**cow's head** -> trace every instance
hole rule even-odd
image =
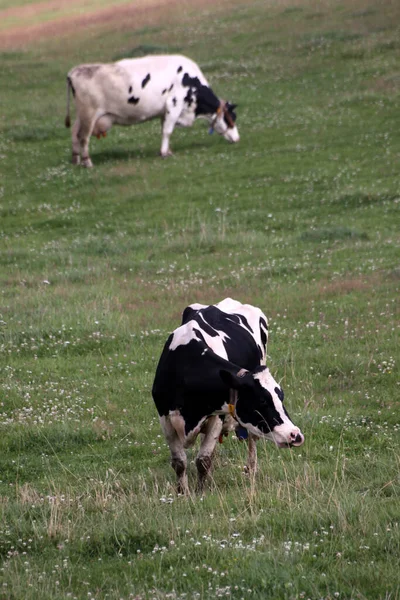
[[[304,437],[299,428],[293,424],[283,405],[283,393],[282,389],[272,376],[267,367],[261,366],[252,372],[241,370],[238,374],[224,370],[220,370],[220,375],[225,384],[237,391],[237,399],[235,409],[235,416],[239,423],[254,435],[271,440],[279,447],[299,446],[303,444]]]
[[[240,138],[236,124],[236,114],[234,111],[237,105],[231,104],[222,100],[212,120],[212,124],[211,129],[222,135],[230,142],[233,143],[238,142]]]

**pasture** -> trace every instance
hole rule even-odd
[[[399,600],[400,510],[399,332],[400,4],[387,0],[277,0],[126,3],[95,0],[85,3],[41,3],[39,12],[29,13],[36,3],[0,1],[0,557],[0,597],[9,600],[84,599],[189,600],[223,598],[251,600]],[[287,451],[259,441],[259,471],[255,479],[243,475],[246,447],[231,436],[219,447],[213,476],[205,496],[179,497],[150,391],[156,365],[168,333],[178,325],[183,308],[191,302],[214,303],[228,296],[261,307],[270,320],[269,367],[284,389],[288,413],[305,434],[305,446]],[[91,141],[92,171],[70,165],[70,131],[64,128],[67,71],[76,64],[166,52],[185,54],[197,61],[218,95],[237,104],[240,144],[230,145],[199,120],[192,129],[176,129],[171,139],[174,157],[159,159],[160,122],[128,128],[113,128],[105,139]],[[194,490],[195,466],[190,464],[190,484]]]

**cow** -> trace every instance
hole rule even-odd
[[[99,137],[105,136],[113,124],[131,125],[160,117],[162,125],[162,140],[160,153],[163,158],[171,155],[169,140],[175,126],[191,126],[197,117],[203,117],[211,124],[210,132],[215,131],[232,143],[240,141],[236,123],[235,105],[218,98],[209,85],[198,65],[187,57],[176,55],[161,55],[130,59],[124,59],[114,63],[102,64],[83,64],[70,69],[67,78],[67,112],[65,122],[66,128],[71,126],[69,110],[71,90],[75,99],[76,111],[76,120],[72,129],[72,163],[89,167],[93,166],[89,154],[89,139],[91,135]]]
[[[188,493],[186,448],[190,447],[201,433],[202,439],[196,461],[198,476],[198,490],[202,491],[210,468],[217,440],[235,429],[239,437],[248,438],[248,471],[254,474],[257,466],[256,440],[262,438],[273,441],[280,449],[304,444],[304,437],[299,428],[293,424],[283,404],[284,392],[266,366],[266,350],[268,338],[268,320],[259,308],[227,298],[215,305],[192,304],[184,310],[181,325],[171,333],[165,345],[157,367],[152,392],[162,428],[171,453],[171,464],[177,475],[179,492]]]

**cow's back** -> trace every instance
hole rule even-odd
[[[194,304],[187,307],[182,316],[183,327],[191,327],[190,322],[196,322],[206,344],[218,355],[246,369],[252,369],[261,364],[265,364],[267,337],[267,319],[260,309],[249,305],[245,305],[228,298],[215,305],[208,305]]]
[[[129,88],[129,76],[123,68],[119,67],[117,63],[111,63],[107,64],[88,64],[80,65],[71,69],[68,75],[76,100],[95,109],[99,107],[107,107],[108,111],[118,110],[120,104],[125,103]]]
[[[114,64],[121,67],[131,74],[136,76],[142,82],[144,77],[150,76],[149,84],[151,80],[159,80],[165,78],[166,81],[170,82],[172,76],[176,81],[181,83],[185,73],[192,77],[198,77],[202,85],[208,85],[207,81],[199,67],[193,60],[181,55],[150,55],[139,58],[123,59]]]
[[[189,81],[198,81],[203,85],[207,85],[207,81],[196,63],[186,57],[178,55],[160,55],[126,59],[114,63],[100,64],[85,64],[74,67],[68,74],[68,78],[71,83],[74,94],[78,103],[101,113],[113,115],[113,122],[125,125],[132,124],[163,116],[166,111],[166,102],[169,94],[183,97],[187,92],[187,80],[183,86],[183,80],[186,76]]]

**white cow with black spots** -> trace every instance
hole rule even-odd
[[[103,64],[84,64],[73,68],[67,75],[67,114],[65,122],[66,126],[70,127],[69,105],[70,89],[75,97],[76,111],[76,119],[72,129],[72,163],[89,167],[93,166],[89,154],[89,140],[91,135],[103,137],[113,124],[124,125],[131,125],[157,118],[161,118],[162,130],[161,156],[165,157],[171,154],[169,139],[176,125],[191,126],[197,117],[205,117],[213,130],[222,135],[230,142],[239,142],[239,135],[236,125],[235,105],[220,99],[215,95],[197,64],[187,57],[175,55],[162,55],[131,59],[125,59],[115,63]]]

